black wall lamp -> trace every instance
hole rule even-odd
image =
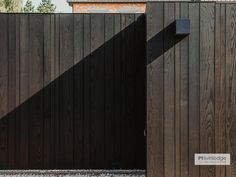
[[[175,22],[175,35],[185,36],[190,34],[190,19],[176,19]]]

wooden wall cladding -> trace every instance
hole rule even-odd
[[[236,59],[236,3],[195,2],[150,2],[147,6],[147,114],[147,177],[154,177],[229,177],[236,176],[235,170],[236,166],[235,156],[236,152]],[[194,165],[194,153],[230,153],[232,162],[231,166],[203,166],[199,167]],[[183,37],[174,36],[173,23],[176,18],[189,18],[191,21],[191,32],[189,36]]]
[[[0,14],[0,129],[0,169],[112,169],[116,168],[133,169],[145,169],[145,139],[144,135],[145,123],[145,79],[145,16],[140,14],[35,14]]]

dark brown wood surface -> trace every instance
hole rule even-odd
[[[162,177],[166,176],[185,177],[230,177],[235,176],[236,165],[235,161],[236,145],[236,104],[235,100],[236,82],[235,68],[236,50],[236,19],[236,3],[194,2],[151,2],[147,4],[146,18],[147,28],[146,34],[147,38],[147,177]],[[232,162],[230,166],[194,166],[194,153],[230,153]],[[191,22],[191,33],[187,36],[175,36],[173,23],[176,18],[189,18]]]
[[[0,169],[109,169],[145,169],[145,115],[146,111],[145,104],[145,83],[146,79],[145,74],[145,16],[140,14],[23,14],[0,14],[0,130]]]

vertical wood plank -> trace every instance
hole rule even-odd
[[[1,22],[0,27],[0,42],[1,40],[0,47],[0,55],[1,53],[0,62],[0,112],[0,161],[0,167],[5,170],[8,166],[8,121],[6,116],[8,112],[8,67],[9,69],[8,62],[8,19],[9,15],[5,14],[1,14],[0,17]]]
[[[120,34],[121,42],[121,54],[120,58],[121,66],[121,81],[120,85],[121,89],[121,113],[120,124],[121,128],[120,132],[121,140],[121,164],[125,164],[126,162],[126,158],[127,158],[125,149],[126,149],[125,139],[126,133],[125,121],[126,119],[126,111],[125,113],[126,107],[125,88],[126,73],[125,70],[126,69],[125,65],[125,61],[126,41],[125,35],[126,27],[126,21],[125,14],[121,14],[121,22],[120,20],[121,26],[121,30]]]
[[[225,13],[225,4],[216,4],[215,21],[215,152],[218,153],[226,153],[225,144],[226,140],[225,131],[226,102],[226,97],[225,66],[225,61],[226,63],[225,56],[225,47],[226,43],[225,38],[226,34]],[[225,177],[225,166],[216,166],[216,177]]]
[[[50,155],[52,152],[50,151],[51,141],[51,134],[50,129],[52,128],[51,125],[51,114],[52,116],[51,107],[51,85],[52,75],[51,77],[52,63],[53,59],[51,54],[52,50],[51,45],[52,41],[51,40],[51,15],[48,14],[43,17],[44,21],[43,42],[44,49],[43,50],[43,58],[44,56],[43,63],[43,76],[44,80],[43,87],[44,85],[43,92],[43,165],[45,169],[49,169],[52,164],[51,160]]]
[[[189,89],[188,87],[189,85],[188,80],[189,78],[188,73],[189,75],[188,68],[189,60],[188,56],[189,48],[189,38],[185,37],[180,43],[181,62],[180,65],[181,69],[180,74],[181,83],[180,84],[180,114],[181,112],[180,121],[180,125],[181,143],[180,141],[181,147],[180,145],[181,152],[180,150],[181,156],[180,154],[181,162],[180,160],[181,166],[181,177],[188,177],[189,157],[188,151],[189,147],[189,118],[189,110],[188,112],[189,104],[189,97],[188,99],[189,93],[188,94]],[[181,10],[180,14],[181,18],[188,18],[188,3],[181,3],[180,6],[180,10]]]
[[[20,130],[19,132],[20,126],[20,107],[19,109],[20,101],[20,15],[16,15],[15,20],[16,26],[15,24],[16,30],[16,51],[15,61],[16,63],[15,71],[16,77],[16,86],[15,84],[16,90],[15,89],[16,93],[15,95],[16,97],[16,100],[15,98],[17,109],[16,107],[15,114],[15,129],[16,127],[15,136],[15,164],[14,168],[20,167],[19,166],[20,148]]]
[[[106,167],[113,168],[143,168],[145,163],[144,156],[144,140],[143,133],[145,125],[144,121],[145,103],[144,99],[145,95],[145,69],[144,65],[145,53],[144,43],[145,23],[143,16],[131,14],[122,15],[118,14],[113,15],[96,14],[90,15],[72,14],[15,14],[7,15],[3,13],[0,17],[5,25],[0,27],[0,36],[2,40],[1,56],[0,61],[4,67],[0,72],[0,78],[5,81],[0,84],[0,91],[2,98],[0,108],[2,116],[1,125],[1,152],[0,161],[4,165],[0,167],[7,169],[9,164],[13,168],[25,169],[70,168],[102,168]],[[123,158],[120,157],[122,149]]]
[[[200,129],[199,125],[200,121],[200,100],[199,98],[200,94],[199,90],[200,86],[200,75],[199,71],[200,67],[200,59],[199,61],[200,53],[199,54],[200,41],[199,37],[200,33],[199,18],[200,17],[199,10],[199,3],[190,3],[188,8],[189,12],[189,18],[191,21],[191,33],[189,37],[189,56],[188,54],[189,62],[188,66],[189,70],[189,133],[189,169],[189,177],[199,177],[199,170],[200,170],[199,166],[195,166],[194,163],[194,154],[200,152],[200,144],[199,139]]]
[[[20,147],[19,154],[20,152],[19,159],[19,168],[28,168],[29,160],[28,162],[29,156],[29,133],[28,135],[29,129],[29,103],[25,102],[29,96],[29,15],[23,13],[20,17],[20,69],[20,104],[25,103],[19,108],[20,110],[20,118],[19,116],[20,122],[19,120],[20,128],[20,133],[19,131],[20,137]]]
[[[74,14],[74,67],[74,98],[74,129],[74,167],[77,168],[82,168],[83,166],[83,144],[85,140],[83,139],[83,135],[84,109],[83,103],[84,101],[84,91],[83,87],[84,81],[84,68],[83,47],[83,15],[81,14]]]
[[[43,92],[39,90],[43,89],[43,80],[44,76],[43,69],[44,68],[43,63],[44,63],[43,58],[44,58],[43,53],[44,49],[43,48],[43,16],[37,14],[29,16],[29,61],[28,66],[29,64],[29,93],[31,98],[29,100],[29,110],[30,114],[29,125],[29,168],[43,168]]]
[[[145,120],[146,114],[146,44],[145,46],[146,40],[146,18],[144,14],[136,14],[135,17],[135,37],[134,41],[135,45],[133,51],[134,49],[134,94],[135,92],[134,99],[134,122],[137,122],[134,125],[135,134],[134,136],[135,140],[134,145],[135,143],[135,150],[133,167],[137,168],[138,169],[142,169],[146,164],[146,146],[145,148],[146,142],[145,132],[146,124],[146,118]]]
[[[125,71],[124,69],[125,75],[125,100],[126,104],[125,109],[125,140],[126,152],[125,157],[126,155],[126,161],[125,161],[127,168],[132,168],[132,164],[134,163],[135,151],[135,141],[134,143],[135,138],[134,115],[134,91],[135,87],[134,72],[134,36],[134,26],[135,28],[134,21],[134,14],[128,14],[126,15],[125,16],[125,41],[126,45],[125,50],[125,63],[124,61],[125,67]]]
[[[61,159],[60,163],[60,168],[69,168],[73,166],[73,95],[74,97],[73,90],[74,92],[73,85],[73,68],[72,68],[74,61],[73,56],[74,58],[73,46],[74,42],[74,35],[73,16],[69,14],[61,14],[60,17],[60,79],[60,106],[59,104],[60,112],[60,153]]]
[[[60,61],[60,15],[58,14],[56,14],[54,18],[55,28],[54,32],[55,32],[54,40],[55,44],[54,53],[54,78],[56,79],[53,83],[53,98],[52,98],[54,105],[53,110],[54,108],[54,131],[53,129],[54,135],[54,139],[53,141],[55,145],[53,151],[53,159],[55,167],[55,168],[59,168],[60,163],[60,145],[59,140],[60,142],[59,125],[60,120],[59,111],[59,106],[60,88],[59,90],[60,84],[59,86],[60,79],[57,77],[59,77]]]
[[[164,102],[163,104],[164,96],[163,98],[164,92],[164,69],[164,64],[163,55],[158,56],[154,56],[156,49],[159,53],[163,54],[164,48],[163,44],[164,36],[162,31],[163,29],[164,7],[164,3],[148,3],[147,6],[147,68],[147,104],[147,177],[160,177],[164,176],[164,114]],[[159,19],[155,20],[158,15]]]
[[[180,127],[181,121],[181,111],[180,107],[181,103],[181,62],[181,53],[180,48],[181,50],[181,46],[180,42],[177,42],[175,45],[175,171],[176,177],[180,177],[181,175],[181,130],[181,125]],[[181,13],[180,15],[181,9],[181,3],[177,2],[175,4],[175,17],[176,19],[181,17]]]
[[[114,57],[113,55],[114,63],[114,101],[114,122],[117,127],[115,130],[114,141],[114,160],[113,164],[114,168],[117,168],[118,165],[121,161],[121,126],[120,122],[121,118],[121,59],[120,61],[121,53],[121,15],[119,14],[115,14],[114,17],[114,26],[113,47],[114,45],[113,49]]]
[[[104,80],[105,82],[104,73],[104,18],[104,14],[91,14],[91,51],[90,74],[91,93],[90,91],[91,97],[90,103],[91,105],[91,111],[90,109],[91,115],[91,145],[92,149],[91,156],[91,168],[99,168],[104,166],[104,154],[105,156],[104,147],[104,114],[105,116],[104,109]]]
[[[90,155],[91,149],[91,137],[90,133],[91,129],[90,125],[91,121],[90,102],[91,100],[90,90],[91,92],[90,83],[90,62],[91,38],[91,16],[88,14],[84,14],[84,21],[83,25],[84,25],[83,37],[83,41],[84,49],[83,47],[84,57],[84,122],[83,137],[85,141],[84,142],[83,153],[84,167],[86,168],[91,167],[91,153]]]
[[[8,135],[9,133],[8,142],[8,146],[9,144],[8,151],[8,158],[9,168],[14,168],[16,165],[16,137],[16,113],[15,108],[17,107],[16,102],[16,91],[18,88],[16,82],[17,78],[16,69],[17,65],[16,60],[17,56],[16,39],[17,38],[16,33],[16,16],[15,14],[13,15],[9,15],[9,21],[8,26],[9,24],[8,31],[8,41],[9,39],[8,46],[8,59],[9,63],[8,70],[8,87],[9,85],[8,92],[8,108],[9,116],[7,117],[8,121],[8,129],[9,127]]]
[[[108,168],[113,168],[114,151],[115,147],[114,139],[113,138],[115,134],[114,133],[117,127],[116,126],[114,120],[115,122],[114,115],[114,57],[114,50],[113,52],[114,46],[113,38],[114,32],[114,15],[112,14],[105,14],[105,41],[104,45],[105,49],[105,59],[104,63],[105,77],[105,108],[105,133],[104,131],[105,139],[105,166]]]
[[[226,167],[226,176],[229,177],[234,176],[236,175],[235,171],[236,167],[235,155],[236,149],[236,140],[235,136],[236,130],[236,123],[234,119],[235,119],[236,115],[236,107],[235,94],[236,96],[235,87],[236,81],[235,76],[236,78],[235,71],[236,64],[235,60],[236,52],[235,48],[236,36],[235,38],[236,33],[235,24],[236,26],[236,21],[235,17],[236,13],[236,5],[234,4],[227,4],[226,7],[226,124],[226,148],[227,152],[231,154],[231,158],[232,160],[231,165]]]
[[[214,133],[215,129],[214,128],[215,124],[214,119],[214,99],[215,101],[214,94],[214,47],[215,43],[214,39],[215,27],[214,29],[215,19],[214,15],[215,3],[201,3],[200,6],[200,104],[201,102],[200,109],[200,149],[201,153],[215,153],[214,138]],[[215,172],[215,166],[205,166],[201,168],[201,177],[214,176]]]
[[[164,175],[170,177],[174,177],[175,173],[175,169],[174,171],[175,166],[174,162],[175,156],[175,142],[174,137],[175,139],[174,128],[174,112],[173,110],[175,109],[174,104],[174,89],[175,85],[174,78],[174,66],[175,62],[174,57],[174,47],[173,47],[175,39],[171,30],[165,30],[164,33],[164,52],[165,50],[164,57]],[[175,16],[174,9],[176,4],[172,3],[165,3],[164,6],[164,28],[166,28],[174,22]]]
[[[50,160],[50,168],[54,167],[54,168],[56,167],[55,158],[55,151],[56,143],[55,139],[56,131],[55,133],[56,127],[56,123],[55,102],[55,84],[57,81],[55,71],[55,64],[56,66],[55,57],[55,50],[56,46],[55,39],[55,14],[51,14],[50,17],[50,50],[51,48],[50,55],[50,69],[51,75],[50,73],[51,78],[51,82],[50,82],[48,87],[50,87],[50,107],[51,111],[50,128],[50,132],[49,130],[50,136],[50,147],[49,152],[50,152],[49,156]]]

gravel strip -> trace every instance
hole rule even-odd
[[[143,170],[6,170],[8,171],[3,170],[1,171],[0,169],[0,177],[145,177],[145,171]]]

